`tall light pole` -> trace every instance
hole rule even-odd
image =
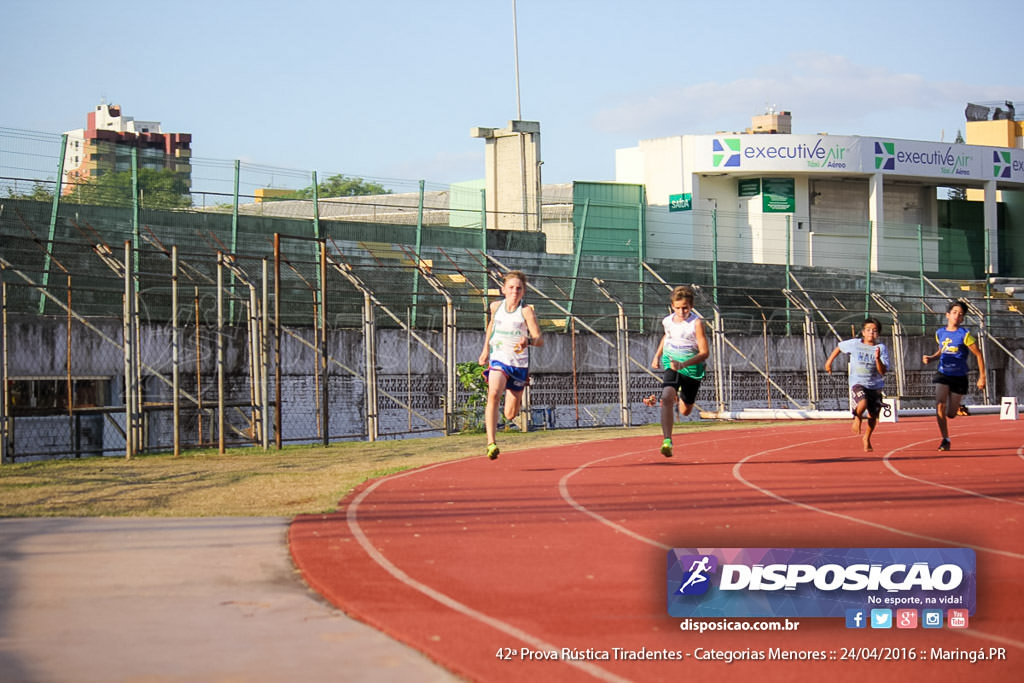
[[[517,32],[517,5],[516,0],[513,0],[513,35],[514,57],[514,68],[516,96],[517,110],[517,120],[522,120],[520,94],[519,71],[518,41]]]
[[[522,227],[524,231],[528,230],[528,207],[526,161],[525,134],[521,132],[518,134],[520,145],[520,164],[522,211]],[[513,0],[513,36],[515,81],[517,112],[517,121],[522,121],[519,73],[518,40],[517,19],[517,1]]]

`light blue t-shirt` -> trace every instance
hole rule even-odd
[[[875,362],[876,349],[880,349],[880,361],[888,369],[890,365],[888,350],[885,344],[869,345],[858,338],[841,341],[838,346],[841,351],[850,354],[850,359],[848,367],[849,379],[849,386],[859,385],[871,389],[884,389],[884,376],[878,372]]]

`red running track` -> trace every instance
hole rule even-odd
[[[938,453],[935,420],[922,418],[881,425],[874,435],[875,453],[866,454],[846,423],[816,422],[676,435],[676,457],[666,460],[657,451],[661,438],[646,436],[502,454],[496,462],[477,457],[412,470],[365,484],[343,501],[337,514],[298,517],[289,530],[292,556],[308,583],[335,606],[421,651],[452,672],[475,681],[555,680],[559,681],[748,680],[991,681],[1020,679],[1024,650],[1024,423],[978,415],[955,420],[951,426],[954,451]],[[973,547],[978,559],[977,609],[967,630],[852,630],[840,619],[801,619],[797,631],[683,631],[665,609],[666,550],[675,547],[943,547]],[[522,651],[545,652],[564,648],[597,654],[614,649],[680,652],[682,660],[657,661],[574,659],[524,660]],[[1006,660],[932,660],[933,647],[963,658],[981,648],[1004,648]],[[844,652],[905,656],[910,648],[917,660],[844,660]],[[772,648],[827,657],[822,661],[770,659]],[[706,658],[729,650],[766,658],[730,662]],[[513,650],[518,654],[507,660],[496,655]]]

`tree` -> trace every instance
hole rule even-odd
[[[384,194],[392,194],[390,190],[377,183],[369,182],[357,177],[347,177],[342,174],[335,174],[317,185],[319,198],[357,196]],[[311,185],[295,192],[291,199],[312,199],[314,195],[313,186]]]
[[[43,202],[52,202],[53,198],[53,191],[38,181],[34,183],[31,193],[22,193],[16,192],[14,188],[8,187],[6,191],[7,198],[12,199],[20,199]]]
[[[192,202],[188,187],[183,177],[169,169],[156,170],[143,168],[138,170],[138,182],[141,206],[145,208],[182,208],[191,206]],[[126,206],[131,204],[132,177],[130,171],[105,174],[79,184],[69,195],[69,200],[84,204],[107,206]]]

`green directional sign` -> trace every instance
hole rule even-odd
[[[669,212],[682,211],[687,211],[692,210],[692,193],[682,193],[682,194],[669,195]]]
[[[791,178],[763,178],[763,213],[790,213],[795,212],[795,180]]]
[[[761,178],[750,178],[748,179],[740,179],[738,182],[738,196],[743,197],[758,196],[761,192]]]

